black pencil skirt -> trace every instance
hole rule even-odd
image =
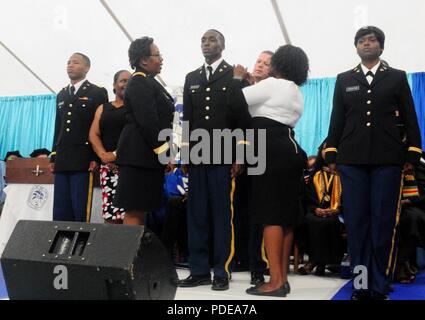
[[[160,208],[163,195],[164,175],[164,169],[152,169],[129,166],[119,166],[119,177],[116,194],[114,200],[114,206],[125,209],[125,211],[136,210],[145,211],[154,211]]]
[[[295,140],[293,130],[288,126],[274,120],[262,117],[254,117],[252,123],[253,129],[266,129],[266,153],[266,169],[263,175],[253,175],[252,177],[250,214],[251,212],[251,223],[255,224],[270,225],[275,225],[285,227],[296,227],[302,222],[303,218],[301,199],[301,191],[302,175],[305,161],[301,149]],[[258,138],[256,141],[256,149],[258,149]]]

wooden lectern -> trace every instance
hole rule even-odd
[[[6,161],[6,184],[15,183],[40,184],[54,184],[54,175],[50,172],[49,165],[49,158],[15,158],[17,159]]]
[[[29,184],[54,184],[54,174],[50,172],[49,165],[49,158],[15,158],[17,159],[6,161],[6,177],[5,179],[7,184],[15,183],[16,184],[22,183]],[[97,169],[94,173],[94,187],[100,187],[99,176],[99,172]]]

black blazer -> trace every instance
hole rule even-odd
[[[158,140],[158,136],[161,130],[166,129],[171,129],[172,125],[174,110],[174,100],[161,84],[157,82],[154,78],[141,69],[136,69],[126,88],[124,103],[124,107],[126,111],[126,123],[120,136],[117,149],[117,165],[133,166],[147,168],[162,168],[163,166],[158,159],[158,155],[169,150],[169,143]]]
[[[223,60],[208,81],[206,77],[206,70],[203,66],[194,71],[187,74],[185,81],[183,97],[183,120],[189,122],[189,128],[190,132],[196,129],[202,128],[208,131],[212,142],[212,133],[214,129],[235,129],[239,128],[244,130],[249,126],[250,120],[250,116],[246,104],[241,103],[235,99],[235,89],[233,77],[233,67]],[[210,156],[211,164],[213,157],[213,149],[211,146]],[[187,140],[182,142],[186,144]]]
[[[405,72],[391,68],[381,64],[377,71],[371,84],[368,83],[360,65],[354,69],[338,75],[336,83],[330,126],[327,140],[326,157],[326,163],[332,163],[359,165],[400,165],[406,162],[417,164],[421,155],[421,140],[418,122],[411,93]],[[407,136],[407,146],[403,143],[398,124],[404,124],[405,131]]]
[[[69,86],[62,89],[57,96],[56,103],[56,112],[55,129],[52,152],[50,161],[55,163],[55,172],[68,171],[88,171],[90,161],[98,160],[88,140],[88,135],[97,107],[102,104],[108,102],[108,95],[105,88],[101,88],[93,84],[86,80],[83,83],[72,99],[69,92]]]

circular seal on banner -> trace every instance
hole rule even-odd
[[[31,190],[27,201],[28,206],[36,210],[41,210],[42,208],[45,204],[48,198],[48,190],[45,188],[39,185],[35,185]]]

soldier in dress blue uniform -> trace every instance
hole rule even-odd
[[[51,156],[51,171],[55,173],[54,192],[53,221],[77,221],[86,222],[90,221],[93,185],[93,171],[96,166],[97,158],[88,140],[89,130],[98,106],[109,101],[106,89],[98,87],[85,79],[90,67],[90,59],[82,53],[75,53],[68,59],[67,72],[70,79],[70,84],[58,93],[56,103],[56,114],[54,140]]]
[[[390,262],[393,258],[394,252],[395,227],[398,219],[402,173],[412,171],[422,155],[419,127],[412,97],[405,72],[391,68],[379,59],[384,49],[385,35],[378,27],[363,27],[355,35],[355,44],[362,63],[353,69],[338,75],[335,88],[333,108],[326,148],[326,161],[333,171],[338,170],[342,183],[345,224],[347,228],[349,249],[353,268],[360,265],[365,266],[368,272],[368,284],[359,288],[353,288],[352,300],[367,299],[388,299]],[[404,124],[408,145],[404,145],[397,126],[400,122]]]
[[[214,271],[213,290],[225,290],[229,288],[228,280],[230,275],[230,266],[234,253],[233,207],[234,179],[242,170],[242,164],[212,164],[214,156],[212,147],[209,160],[199,164],[190,164],[189,171],[190,186],[188,197],[188,233],[190,276],[179,283],[180,287],[191,287],[211,284],[209,257],[209,240],[210,220],[212,232],[214,256]],[[233,78],[233,67],[223,60],[222,53],[225,47],[225,38],[218,30],[208,30],[201,38],[201,47],[205,60],[205,64],[187,75],[184,87],[183,110],[183,120],[189,122],[189,130],[204,129],[208,132],[212,142],[212,130],[217,129],[227,129],[246,128],[250,120],[248,110],[231,103],[231,90]],[[211,210],[211,219],[208,217]]]

